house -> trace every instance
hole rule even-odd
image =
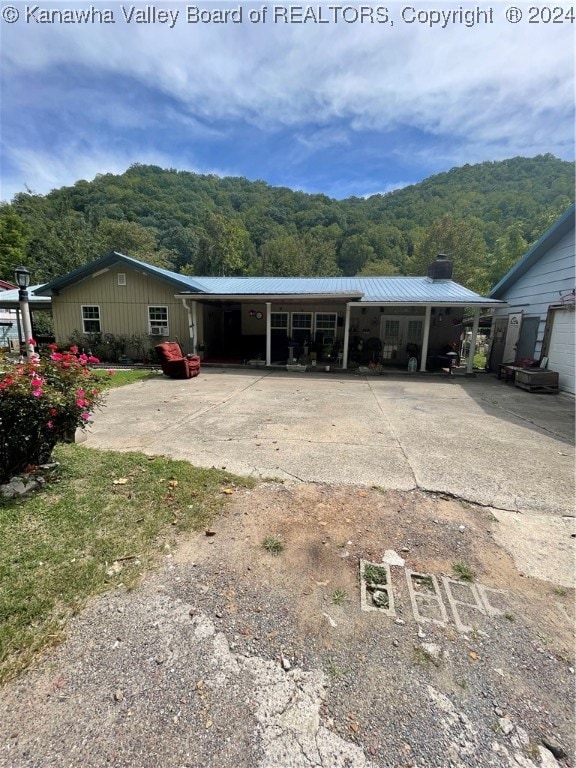
[[[17,319],[15,310],[4,308],[0,306],[0,348],[6,348],[10,346],[11,339],[17,339]],[[0,294],[13,289],[15,286],[5,281],[0,280]]]
[[[405,367],[410,357],[416,357],[420,371],[447,361],[443,356],[460,337],[464,308],[474,307],[476,326],[482,308],[500,306],[501,302],[478,295],[451,280],[453,264],[442,254],[431,266],[427,277],[230,277],[186,276],[142,262],[115,252],[44,285],[36,294],[51,297],[56,340],[63,345],[74,332],[111,339],[116,335],[145,334],[150,345],[177,337],[186,352],[204,351],[209,360],[220,362],[256,359],[267,365],[294,359],[304,354],[311,360],[337,362],[343,367],[374,362]],[[472,352],[468,369],[472,372]]]
[[[576,387],[575,332],[576,263],[575,238],[575,206],[572,205],[542,236],[496,285],[489,294],[490,298],[506,301],[506,305],[495,309],[493,322],[492,345],[489,363],[490,370],[496,370],[499,364],[525,358],[548,358],[548,368],[559,373],[559,389],[575,394]]]
[[[20,312],[19,289],[4,281],[0,281],[0,348],[20,349],[20,342],[24,342]],[[36,295],[36,290],[42,288],[42,284],[36,284],[28,287],[29,307],[32,319],[32,327],[34,327],[34,316],[37,311],[51,311],[51,297]]]

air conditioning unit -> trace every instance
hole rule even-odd
[[[167,336],[168,334],[168,328],[166,327],[154,326],[151,329],[151,335],[156,335]]]

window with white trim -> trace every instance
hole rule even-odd
[[[81,308],[82,315],[83,331],[85,333],[101,333],[100,313],[100,309],[98,305],[83,305]]]
[[[169,336],[168,310],[168,306],[149,306],[148,309],[149,334],[155,336]]]
[[[306,313],[292,312],[292,330],[312,330],[312,313]]]
[[[337,319],[337,313],[315,313],[315,329],[317,333],[320,332],[325,335],[336,337]]]
[[[288,312],[271,312],[271,330],[283,331],[282,330],[288,333]]]
[[[304,343],[311,340],[312,325],[313,313],[293,312],[291,316],[291,337],[298,343]]]

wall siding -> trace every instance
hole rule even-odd
[[[505,294],[497,297],[508,302],[508,307],[495,309],[494,318],[506,316],[511,313],[522,311],[525,317],[540,317],[535,353],[535,358],[540,356],[549,305],[560,303],[560,292],[574,289],[576,278],[575,234],[574,227],[535,264],[509,288]]]
[[[191,345],[189,337],[188,315],[180,300],[174,298],[175,288],[129,268],[125,265],[119,265],[67,288],[52,299],[53,318],[57,343],[63,345],[76,330],[82,332],[82,320],[81,309],[82,305],[98,305],[100,309],[101,330],[103,334],[110,333],[115,335],[141,333],[148,334],[148,306],[168,306],[169,338],[178,337],[188,352]],[[126,273],[126,286],[118,286],[118,273]],[[162,341],[162,337],[153,336],[150,344]]]

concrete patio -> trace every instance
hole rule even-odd
[[[331,483],[353,483],[400,490],[419,489],[450,494],[474,502],[506,510],[574,517],[574,400],[571,396],[530,394],[483,374],[475,378],[421,377],[417,375],[354,376],[331,373],[305,374],[244,370],[204,369],[198,379],[182,381],[161,377],[110,391],[105,409],[96,415],[86,444],[92,447],[169,455],[206,467],[224,467],[231,472],[262,477]]]

